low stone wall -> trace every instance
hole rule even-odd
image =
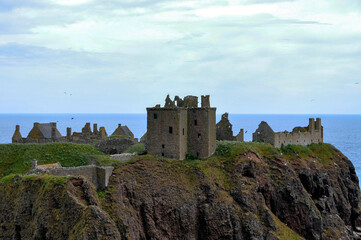
[[[89,166],[69,167],[63,167],[51,168],[41,169],[37,168],[30,171],[29,172],[28,174],[38,174],[42,172],[46,172],[52,175],[59,176],[82,176],[86,178],[91,182],[93,183],[97,190],[101,190],[107,187],[108,186],[109,178],[110,177],[112,173],[114,168],[110,166],[106,166],[102,167],[93,165],[87,165]]]
[[[122,154],[118,154],[110,155],[110,157],[116,160],[122,161],[126,161],[131,159],[132,158],[138,154],[136,153],[124,153]]]

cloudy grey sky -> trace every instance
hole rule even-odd
[[[0,113],[132,113],[145,112],[145,108],[163,102],[166,94],[183,96],[211,94],[211,105],[218,107],[218,112],[245,113],[341,113],[361,114],[361,0],[355,0],[196,0],[0,0]]]

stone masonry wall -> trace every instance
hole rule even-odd
[[[213,154],[215,150],[216,140],[215,108],[194,108],[188,110],[188,124],[189,128],[188,137],[188,152],[193,155],[202,158],[208,157]]]
[[[187,153],[188,153],[188,142],[187,144],[188,136],[188,119],[187,121],[188,116],[188,112],[185,109],[180,111],[180,116],[179,135],[179,143],[180,155],[179,159],[183,159],[185,158]]]
[[[290,144],[291,145],[308,145],[312,143],[311,138],[311,133],[309,132],[288,133],[287,133],[282,132],[278,133],[275,133],[274,140],[274,145],[276,148],[280,148],[282,145],[286,146]]]
[[[108,184],[109,178],[111,175],[114,168],[110,166],[102,167],[91,165],[90,166],[70,167],[50,168],[46,169],[46,171],[53,175],[58,176],[83,176],[93,183],[97,190],[98,189],[104,189]]]
[[[253,134],[253,141],[266,142],[271,144],[274,145],[275,141],[275,134],[271,127],[265,122],[263,120],[259,125],[258,129]]]
[[[209,135],[208,154],[208,156],[206,157],[213,155],[216,149],[216,108],[208,108],[208,114],[209,120],[208,124],[209,130],[208,129]]]
[[[164,108],[160,109],[156,108],[148,108],[147,121],[147,148],[149,154],[159,156],[163,156],[169,158],[173,158],[184,159],[185,153],[181,153],[180,149],[185,149],[185,147],[180,148],[180,139],[183,134],[183,129],[184,123],[180,123],[181,119],[184,120],[184,115],[186,114],[186,110],[183,108]]]
[[[293,145],[310,145],[308,144],[323,142],[323,140],[321,136],[321,131],[316,131],[312,132],[306,132],[286,133],[283,132],[277,133],[275,135],[274,147],[280,148],[282,145],[287,146],[288,144]]]

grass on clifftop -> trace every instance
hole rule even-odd
[[[285,146],[280,149],[280,152],[285,156],[287,160],[291,161],[300,158],[307,160],[312,160],[317,159],[322,165],[327,166],[331,163],[332,163],[332,159],[336,159],[337,158],[339,154],[336,149],[336,148],[329,144],[321,143],[317,143],[319,144],[312,144],[307,146],[297,145],[291,145]]]
[[[262,156],[266,156],[270,157],[279,154],[279,151],[270,144],[266,143],[254,142],[247,142],[227,141],[217,141],[217,145],[215,153],[216,156],[234,157],[235,156],[244,154],[248,152],[252,152],[256,154],[258,157]]]
[[[339,154],[336,148],[330,144],[324,143],[312,144],[307,146],[297,145],[290,145],[284,146],[279,149],[272,146],[271,144],[258,142],[246,142],[224,141],[217,141],[217,146],[216,150],[215,155],[221,157],[232,157],[250,152],[254,153],[259,157],[265,157],[270,158],[278,155],[282,155],[289,161],[295,160],[301,158],[307,160],[312,160],[316,159],[325,166],[329,165],[332,161],[332,159],[336,159]]]
[[[46,144],[8,144],[0,145],[0,178],[10,174],[24,174],[31,169],[32,164],[32,160],[37,159],[39,165],[43,164],[60,162],[63,167],[67,167],[87,165],[88,163],[89,156],[93,155],[106,157],[103,153],[96,149],[91,145],[87,145],[67,143],[48,143]]]

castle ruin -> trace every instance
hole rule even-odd
[[[168,94],[163,108],[158,105],[152,108],[147,108],[147,122],[146,147],[148,154],[170,158],[183,159],[189,154],[202,158],[206,158],[210,156],[215,152],[216,144],[216,108],[210,108],[209,95],[201,97],[201,106],[198,108],[198,97],[194,96],[187,96],[182,99],[176,96],[172,102]]]
[[[228,118],[228,113],[224,113],[221,118],[221,119],[216,125],[216,140],[238,141],[244,141],[244,130],[240,128],[240,132],[235,136],[233,136],[232,124],[230,122]]]
[[[285,131],[283,132],[274,132],[270,126],[266,122],[262,121],[259,125],[258,129],[253,134],[253,141],[257,141],[270,143],[277,148],[288,145],[308,145],[314,143],[323,143],[323,127],[321,124],[321,118],[317,118],[316,121],[311,117],[309,120],[309,125],[305,127],[296,127],[290,132]]]

